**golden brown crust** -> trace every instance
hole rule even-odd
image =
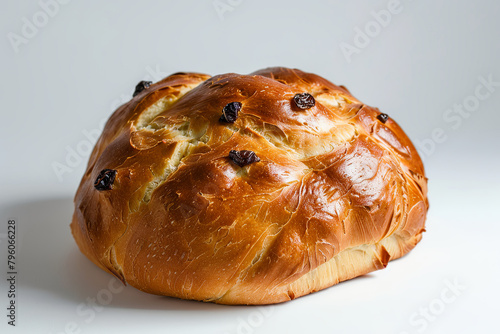
[[[95,147],[75,198],[75,214],[70,228],[82,252],[96,264],[134,287],[150,293],[229,304],[266,304],[286,301],[386,266],[388,261],[406,254],[420,240],[428,207],[426,181],[423,165],[413,145],[398,125],[390,117],[385,124],[378,119],[379,110],[362,104],[346,90],[316,75],[286,68],[268,68],[248,75],[228,74],[212,77],[203,74],[187,73],[172,75],[144,90],[112,115]],[[227,157],[231,150],[252,150],[261,160],[240,168]],[[92,184],[102,169],[116,169],[117,174],[111,190],[97,191]],[[235,123],[219,122],[222,109],[228,102],[241,102],[242,107]],[[293,102],[294,94],[308,92],[316,98],[315,106],[306,110],[299,109]]]

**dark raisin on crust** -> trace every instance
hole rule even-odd
[[[242,104],[239,102],[231,102],[227,104],[226,104],[223,109],[222,111],[222,115],[219,120],[220,121],[222,122],[233,123],[235,122],[238,116],[238,112],[241,110]]]
[[[116,170],[108,169],[103,169],[99,174],[96,179],[94,183],[94,187],[98,190],[100,191],[109,190],[111,189],[115,179],[117,171]]]
[[[380,114],[376,117],[380,122],[381,122],[385,124],[387,121],[389,117],[387,114],[383,113],[382,113]]]
[[[296,94],[293,99],[297,107],[304,110],[308,109],[315,106],[315,100],[313,96],[311,94],[307,93],[299,93],[301,94]]]
[[[134,91],[133,96],[134,97],[140,93],[144,90],[148,88],[152,83],[151,81],[140,81],[136,86]]]
[[[241,167],[248,165],[255,162],[259,162],[260,158],[252,151],[248,150],[240,150],[242,151],[231,150],[229,153],[229,158],[237,165]]]

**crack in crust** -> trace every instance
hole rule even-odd
[[[112,115],[95,147],[75,198],[75,212],[71,226],[73,234],[82,252],[100,267],[141,290],[152,293],[229,304],[266,304],[290,300],[373,270],[384,268],[389,261],[405,254],[420,240],[428,207],[426,178],[422,163],[410,140],[391,118],[384,125],[377,120],[378,109],[364,105],[341,86],[337,86],[316,75],[286,68],[268,68],[248,75],[228,74],[213,77],[195,73],[180,73],[172,75],[142,91]],[[112,191],[96,192],[91,185],[99,171],[106,168],[118,170]],[[226,156],[233,150],[253,150],[262,161],[242,167],[234,166]],[[243,105],[234,124],[219,122],[223,106],[231,102],[239,102]],[[300,111],[291,100],[297,93],[310,93],[316,100],[314,107]]]

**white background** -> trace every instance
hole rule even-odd
[[[49,17],[37,1],[3,1],[1,13],[1,58],[0,205],[1,233],[6,233],[7,218],[14,217],[18,222],[18,315],[16,329],[7,325],[6,238],[1,234],[0,332],[15,333],[70,333],[75,325],[75,333],[384,333],[490,333],[498,331],[500,257],[497,244],[500,231],[499,205],[500,89],[500,1],[462,1],[401,0],[398,14],[392,14],[383,28],[371,14],[388,8],[390,1],[252,1],[248,0],[160,1],[76,1],[49,8]],[[410,255],[389,264],[388,268],[284,304],[264,308],[223,306],[148,295],[129,287],[111,295],[110,304],[101,306],[98,297],[108,296],[110,277],[80,254],[69,231],[74,194],[88,158],[86,132],[97,133],[101,120],[106,119],[117,105],[129,99],[136,83],[144,78],[154,81],[176,71],[196,71],[214,74],[229,72],[245,73],[275,65],[293,67],[319,74],[336,83],[346,85],[356,97],[394,117],[423,152],[429,184],[430,209],[424,239]],[[486,98],[475,99],[476,87],[489,77],[497,83]],[[446,110],[465,103],[470,110],[461,115]],[[61,164],[72,170],[58,176],[53,166]],[[348,58],[341,50],[348,44],[358,49]],[[372,28],[364,42],[358,31]],[[97,306],[93,309],[85,303],[97,298]],[[225,12],[215,9],[216,4],[226,4]],[[40,26],[31,30],[25,27],[34,22]],[[68,162],[71,150],[78,155]],[[454,292],[447,286],[458,285]]]

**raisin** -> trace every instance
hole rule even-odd
[[[313,96],[311,94],[307,93],[299,93],[301,94],[296,94],[293,99],[298,108],[305,110],[315,106],[315,100]]]
[[[134,97],[150,86],[153,83],[150,81],[140,81],[136,86],[134,91],[133,96]]]
[[[380,114],[376,117],[379,121],[380,121],[385,124],[387,121],[389,117],[387,114],[383,113],[382,113]]]
[[[260,158],[252,151],[246,150],[237,151],[232,149],[229,153],[229,158],[237,165],[241,167],[248,165],[255,162],[259,162]]]
[[[108,190],[112,189],[112,186],[116,176],[117,170],[105,169],[99,173],[94,183],[94,187],[99,191]]]
[[[222,122],[233,123],[235,122],[238,116],[238,112],[241,110],[242,104],[239,102],[230,102],[224,107],[222,111],[222,115],[219,120],[220,121]]]

